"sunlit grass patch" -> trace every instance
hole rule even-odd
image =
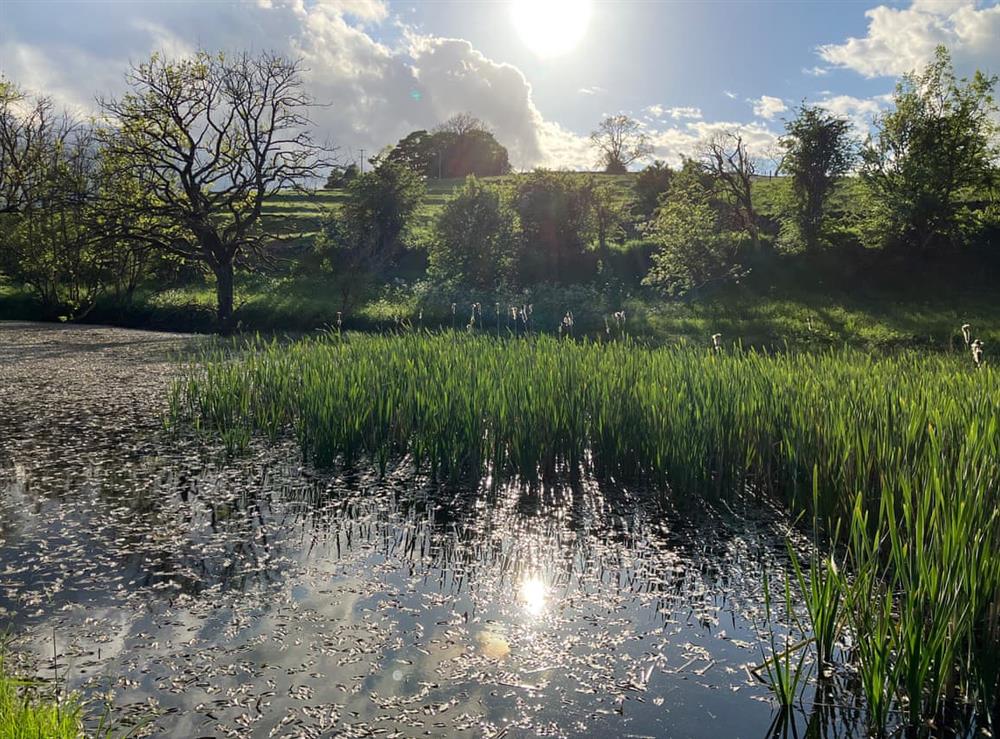
[[[82,736],[82,706],[74,695],[53,697],[46,694],[35,681],[14,677],[6,671],[3,657],[0,653],[0,739],[75,739]]]

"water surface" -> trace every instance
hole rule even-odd
[[[0,323],[0,621],[9,624],[20,652],[35,655],[38,673],[65,680],[69,687],[112,698],[116,721],[146,718],[145,734],[176,737],[477,736],[768,736],[776,717],[768,692],[748,671],[761,661],[762,572],[782,573],[785,566],[780,517],[760,505],[737,503],[712,508],[660,492],[582,482],[543,489],[445,489],[402,469],[386,477],[310,470],[292,444],[258,444],[248,456],[229,460],[209,441],[172,436],[161,428],[165,390],[177,369],[172,357],[193,339],[117,329]],[[819,736],[851,735],[842,724],[799,712],[781,733],[802,732],[808,721]]]

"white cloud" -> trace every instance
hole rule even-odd
[[[591,86],[587,87],[581,88],[577,91],[581,94],[591,96],[599,94],[606,92],[605,88],[598,86]]]
[[[171,56],[190,54],[198,44],[210,50],[272,49],[303,58],[307,89],[320,105],[311,113],[319,137],[339,147],[347,160],[360,149],[375,152],[414,129],[432,127],[458,112],[468,111],[486,121],[510,152],[514,167],[553,163],[553,155],[544,146],[567,150],[565,131],[549,127],[532,100],[530,86],[518,68],[491,60],[463,40],[419,35],[403,23],[399,44],[393,48],[377,41],[366,27],[389,20],[388,6],[376,0],[326,0],[312,4],[299,0],[267,0],[253,4],[106,4],[93,6],[91,22],[101,31],[84,46],[52,43],[44,35],[31,40],[31,33],[3,33],[1,37],[18,41],[0,41],[0,73],[85,115],[96,111],[95,96],[122,93],[124,73],[130,60],[139,61],[157,49]]]
[[[776,145],[780,134],[761,123],[747,123],[719,121],[689,121],[689,122],[654,132],[651,137],[654,148],[654,156],[676,166],[680,164],[683,157],[696,157],[703,144],[715,136],[723,133],[739,132],[752,155],[762,157]]]
[[[779,114],[788,110],[787,106],[783,100],[772,96],[764,95],[759,98],[748,100],[752,103],[754,115],[770,120]]]
[[[688,119],[701,119],[703,114],[700,108],[688,106],[667,107],[657,104],[645,107],[643,111],[655,118],[671,118],[675,120]]]
[[[812,67],[806,67],[802,69],[803,74],[816,77],[825,76],[829,74],[829,68],[820,66],[814,66]]]
[[[737,99],[738,97],[737,93],[733,92],[729,90],[723,90],[723,94],[727,97],[731,99]]]
[[[881,5],[867,11],[868,25],[867,34],[861,38],[852,37],[841,43],[820,46],[817,51],[824,60],[833,65],[854,70],[867,77],[897,76],[922,66],[932,58],[935,47],[940,44],[948,46],[958,69],[967,72],[975,68],[997,69],[1000,65],[1000,3],[980,8],[974,0],[915,0],[909,8],[897,8]]]
[[[415,129],[432,127],[455,113],[468,111],[486,121],[510,152],[512,164],[519,170],[539,166],[567,169],[592,169],[595,158],[588,136],[546,119],[535,105],[530,84],[516,67],[492,60],[463,40],[422,35],[390,12],[384,3],[373,0],[257,0],[256,4],[179,3],[98,4],[87,9],[96,30],[85,46],[54,42],[34,29],[11,29],[9,19],[0,20],[0,72],[27,87],[52,95],[57,101],[83,113],[95,112],[95,96],[120,93],[124,89],[123,76],[130,60],[141,60],[155,50],[184,55],[199,45],[210,50],[273,49],[303,58],[307,88],[321,106],[312,111],[318,138],[339,146],[344,160],[356,158],[359,148],[373,153]],[[767,147],[778,135],[762,123],[707,122],[697,107],[652,105],[644,110],[644,128],[656,146],[656,156],[678,164],[681,154],[694,155],[700,142],[719,130],[740,129],[751,147]],[[392,45],[378,41],[370,26],[392,22],[399,31]],[[604,92],[594,85],[580,92]]]
[[[816,102],[816,105],[824,108],[834,115],[848,119],[852,124],[856,136],[862,138],[870,132],[875,117],[890,106],[892,101],[891,93],[870,98],[859,98],[848,95],[828,95]]]

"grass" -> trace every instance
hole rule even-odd
[[[0,739],[75,739],[82,736],[82,705],[76,697],[71,695],[59,699],[48,696],[39,690],[39,684],[34,681],[14,677],[6,672],[2,653],[0,656]]]
[[[793,515],[807,514],[833,540],[831,548],[793,576],[810,617],[814,650],[821,661],[839,660],[858,676],[873,733],[898,720],[916,728],[960,713],[983,725],[996,714],[1000,663],[1000,465],[1000,371],[989,366],[975,371],[966,356],[905,351],[877,357],[847,349],[772,354],[733,350],[718,354],[695,348],[650,349],[630,341],[574,342],[543,336],[503,341],[467,333],[408,333],[378,336],[326,334],[292,344],[252,341],[241,355],[205,355],[174,388],[171,404],[174,421],[215,431],[236,452],[255,435],[295,434],[305,455],[318,465],[369,464],[384,472],[401,461],[441,479],[537,480],[581,473],[618,481],[641,478],[657,482],[677,495],[718,499],[747,492],[779,499]],[[800,657],[786,655],[777,684],[782,699],[791,700],[799,689]],[[831,567],[830,553],[840,551],[844,572]],[[834,649],[842,629],[849,635],[848,649]]]

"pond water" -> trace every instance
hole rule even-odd
[[[848,725],[820,710],[797,711],[789,723],[778,725],[768,691],[748,671],[762,660],[759,637],[764,567],[778,580],[785,566],[779,516],[751,502],[710,508],[652,492],[617,489],[588,482],[539,490],[444,490],[401,470],[385,479],[310,471],[292,446],[259,444],[247,457],[228,460],[208,442],[170,436],[161,427],[165,393],[176,366],[170,355],[192,341],[181,336],[115,329],[0,323],[0,623],[9,625],[17,652],[34,656],[35,669],[91,696],[111,695],[115,721],[147,720],[143,733],[172,737],[427,736],[665,736],[760,737],[813,731],[815,736],[852,736]]]

